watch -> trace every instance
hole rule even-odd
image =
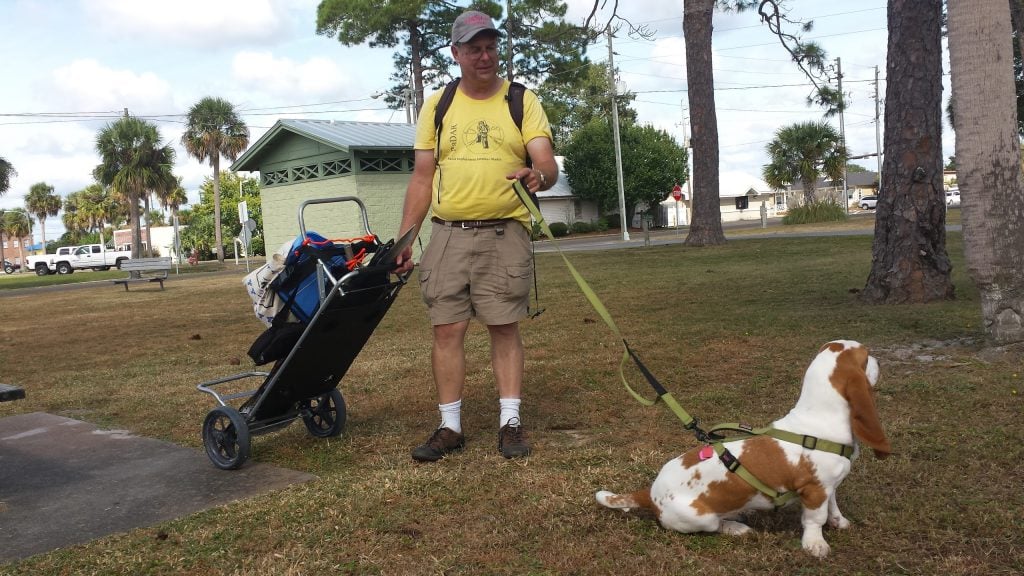
[[[545,174],[540,170],[533,170],[538,174],[538,178],[541,184],[542,189],[547,187],[547,180]]]

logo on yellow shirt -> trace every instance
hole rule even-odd
[[[500,149],[505,139],[504,130],[499,126],[493,126],[485,120],[479,120],[471,123],[463,132],[463,143],[469,153],[476,154],[485,154],[495,149]]]

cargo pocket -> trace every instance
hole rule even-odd
[[[531,284],[532,268],[529,264],[524,266],[506,266],[506,285],[504,293],[500,296],[503,301],[513,301],[528,298]]]
[[[419,273],[419,285],[421,296],[424,302],[428,307],[432,305],[436,299],[437,290],[433,287],[437,279],[431,279],[431,269],[428,269],[421,267]]]

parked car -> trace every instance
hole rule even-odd
[[[865,210],[872,209],[876,209],[877,200],[877,196],[865,196],[861,198],[859,203],[860,207]]]
[[[961,203],[961,198],[960,193],[958,188],[952,188],[946,192],[946,205],[949,207],[959,207]]]
[[[10,261],[5,259],[3,262],[3,271],[7,274],[12,274],[17,270],[21,268],[20,264],[10,262]]]

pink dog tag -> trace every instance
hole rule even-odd
[[[699,452],[699,458],[701,461],[709,459],[715,454],[713,446],[708,445],[702,448]]]

